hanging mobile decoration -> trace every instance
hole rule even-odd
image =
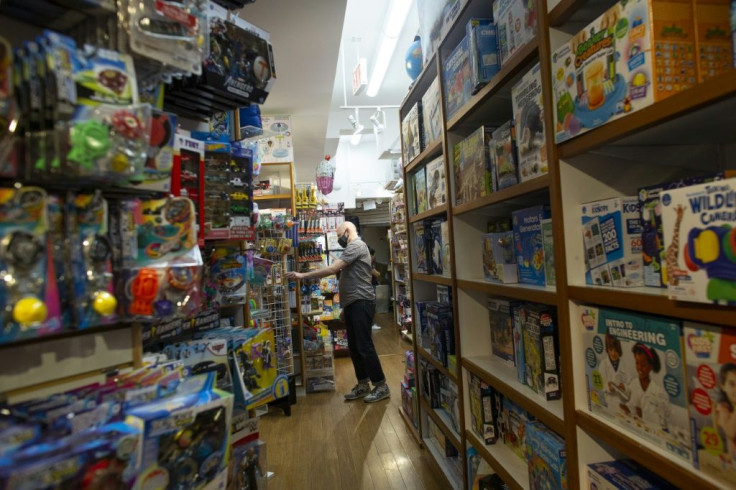
[[[330,161],[330,155],[325,155],[325,158],[318,164],[316,172],[317,187],[324,196],[332,192],[334,179],[335,168],[335,164]]]

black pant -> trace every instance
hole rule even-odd
[[[361,382],[369,379],[374,385],[386,380],[372,339],[372,327],[375,310],[375,301],[369,300],[358,300],[345,307],[344,315],[347,331],[348,345],[357,380]]]

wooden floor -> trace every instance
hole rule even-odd
[[[411,345],[401,340],[389,314],[379,314],[375,318],[382,329],[374,332],[374,340],[392,393],[390,400],[369,404],[359,400],[345,403],[342,395],[351,389],[356,382],[351,362],[348,357],[336,359],[337,392],[326,392],[299,396],[297,404],[293,406],[291,417],[287,417],[276,408],[261,418],[261,439],[267,442],[268,470],[276,474],[268,483],[269,490],[330,489],[442,489],[446,484],[430,453],[420,448],[397,410],[401,406],[400,383],[404,371],[403,354]]]

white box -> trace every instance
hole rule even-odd
[[[522,0],[494,0],[493,5],[493,18],[497,26],[498,52],[501,66],[507,63],[510,57],[536,36],[537,31],[536,12],[536,3]]]
[[[538,63],[512,87],[512,104],[516,134],[516,146],[518,154],[518,174],[520,182],[524,182],[548,173],[548,161],[543,116],[542,84],[540,64]]]

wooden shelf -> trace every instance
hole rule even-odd
[[[492,193],[479,199],[469,202],[454,206],[452,210],[453,215],[456,216],[507,201],[511,201],[520,197],[532,195],[549,189],[550,178],[548,174],[536,178]]]
[[[733,131],[734,111],[736,107],[736,70],[731,70],[629,115],[606,124],[558,145],[559,159],[567,159],[606,145],[616,142],[620,145],[635,145],[686,144],[720,143],[733,141],[736,137]]]
[[[455,490],[460,490],[463,488],[462,475],[457,473],[457,469],[449,462],[446,460],[448,459],[444,454],[444,448],[440,448],[438,443],[433,438],[425,438],[424,441],[425,446],[435,460],[442,473],[445,477],[449,486]],[[463,448],[456,448],[458,451],[458,458],[462,458],[462,452]]]
[[[576,415],[578,426],[589,433],[597,439],[615,448],[636,461],[641,463],[650,470],[679,488],[707,489],[724,488],[716,481],[695,469],[686,462],[678,460],[675,456],[641,438],[635,436],[603,419],[584,410],[577,410]]]
[[[452,284],[452,278],[447,276],[439,275],[425,274],[415,273],[411,275],[413,279],[416,280],[451,286]]]
[[[511,111],[510,91],[513,83],[523,75],[533,60],[538,57],[538,38],[534,38],[516,52],[492,79],[461,108],[456,113],[447,123],[447,131],[457,131],[462,125],[472,130],[489,121],[491,114],[495,115],[500,112],[498,122],[510,119]],[[495,107],[494,98],[504,106],[508,106],[505,111],[494,111]]]
[[[447,202],[445,204],[438,206],[411,217],[409,220],[410,223],[413,223],[437,216],[442,215],[447,213]]]
[[[408,164],[405,168],[406,174],[410,173],[418,167],[428,162],[432,158],[442,154],[442,137],[434,142],[428,147],[426,148]]]
[[[0,350],[28,345],[48,342],[57,340],[74,338],[75,337],[90,336],[102,333],[125,329],[131,329],[135,325],[131,322],[119,322],[108,325],[102,325],[84,329],[70,328],[54,333],[46,335],[12,341],[6,343],[0,344]]]
[[[411,107],[405,107],[410,103],[412,104],[420,99],[426,91],[429,86],[437,75],[436,65],[437,63],[437,53],[435,52],[424,64],[421,72],[411,86],[401,103],[401,113],[405,115],[404,109],[408,110]]]
[[[412,419],[404,412],[403,407],[399,406],[398,410],[402,418],[409,429],[409,431],[412,435],[419,446],[422,447],[423,443],[420,437],[418,430],[414,425]]]
[[[274,194],[270,195],[254,196],[253,199],[255,201],[271,200],[284,199],[291,199],[291,194]]]
[[[515,401],[519,405],[534,416],[552,430],[564,438],[565,427],[562,400],[547,401],[528,386],[522,384],[518,381],[516,368],[490,355],[466,357],[462,359],[462,366],[485,382]]]
[[[465,434],[466,438],[478,452],[499,475],[510,488],[517,490],[529,489],[528,466],[526,462],[513,452],[510,448],[500,441],[493,445],[484,445],[473,432],[466,429]]]
[[[450,441],[459,451],[462,447],[461,442],[461,436],[452,428],[450,419],[443,409],[436,409],[431,407],[424,397],[420,397],[420,405],[428,414],[433,421]]]
[[[595,19],[601,14],[612,6],[611,0],[561,0],[549,13],[549,25],[555,28],[571,34],[577,33]]]
[[[417,350],[421,357],[422,357],[433,365],[437,370],[456,384],[458,383],[458,378],[456,374],[452,373],[449,369],[442,365],[442,363],[436,359],[427,351],[422,347],[418,345]]]
[[[499,284],[487,282],[482,279],[474,279],[470,280],[458,279],[457,284],[458,288],[486,293],[495,296],[500,296],[539,303],[556,306],[558,302],[556,288],[519,284]]]
[[[643,287],[635,288],[617,288],[593,286],[569,286],[568,291],[571,299],[584,303],[638,311],[640,312],[695,321],[704,321],[729,326],[736,326],[736,307],[730,306],[717,306],[709,304],[685,302],[672,300],[667,297],[667,289]]]

